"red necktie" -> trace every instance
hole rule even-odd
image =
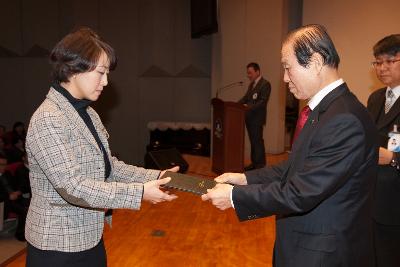
[[[297,122],[292,144],[293,143],[294,143],[304,126],[309,116],[311,110],[308,105],[303,108],[297,121]]]

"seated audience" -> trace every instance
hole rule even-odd
[[[5,143],[3,139],[4,138],[0,136],[0,156],[4,156],[2,157],[6,156],[5,147]]]
[[[7,164],[7,159],[3,157],[0,157],[0,201],[4,203],[4,218],[7,218],[11,211],[17,215],[18,222],[16,231],[15,236],[19,241],[25,241],[25,224],[27,212],[28,208],[27,201],[22,198],[22,192],[13,186],[13,177],[9,173],[5,171]]]
[[[0,125],[0,137],[2,137],[6,132],[6,127],[4,125]]]
[[[5,149],[7,159],[9,164],[17,162],[21,162],[23,161],[23,157],[25,153],[25,146],[24,139],[23,139],[19,136],[17,136],[13,138],[11,146],[10,145],[8,149]]]
[[[8,132],[4,133],[3,137],[6,144],[7,145],[8,145],[12,144],[13,140],[15,140],[22,139],[24,143],[25,142],[26,134],[25,126],[24,123],[20,122],[16,122],[13,126],[13,130]]]
[[[27,156],[25,153],[23,157],[23,161],[21,164],[17,164],[14,175],[18,187],[22,193],[23,198],[28,199],[29,199],[31,195],[31,191],[29,177],[29,168],[28,163]]]
[[[26,136],[26,132],[24,123],[20,122],[16,122],[13,127],[13,132],[12,130],[13,136],[13,138],[19,138],[25,141]]]

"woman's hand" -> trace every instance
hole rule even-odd
[[[143,200],[150,202],[154,204],[155,204],[166,201],[171,201],[177,198],[177,196],[175,195],[170,195],[168,191],[164,192],[165,191],[160,190],[160,186],[166,184],[172,179],[169,177],[161,179],[157,180],[155,180],[144,183]]]
[[[175,166],[175,167],[161,171],[160,176],[159,174],[159,178],[163,176],[165,173],[166,172],[168,171],[173,172],[178,172],[180,167],[179,166]]]

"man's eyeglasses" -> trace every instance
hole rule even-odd
[[[376,68],[384,66],[390,67],[396,63],[396,62],[400,61],[400,59],[390,59],[386,60],[378,61],[374,61],[370,64],[375,68]]]

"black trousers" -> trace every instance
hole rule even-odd
[[[400,267],[400,225],[385,225],[374,222],[374,240],[375,252],[377,267]]]
[[[257,123],[252,123],[247,120],[246,121],[246,126],[248,133],[250,141],[251,147],[251,161],[253,165],[257,168],[265,167],[266,163],[265,156],[265,151],[263,135],[263,124]]]
[[[69,266],[74,267],[106,267],[107,265],[106,253],[103,240],[102,238],[98,245],[91,249],[85,251],[77,252],[65,252],[55,251],[41,250],[35,247],[28,243],[27,250],[26,267],[65,267]]]

